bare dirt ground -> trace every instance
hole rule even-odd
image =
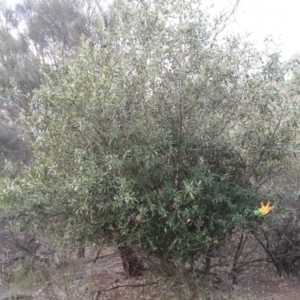
[[[50,275],[47,282],[24,289],[12,285],[8,291],[2,291],[2,295],[30,295],[32,298],[18,298],[16,299],[53,300],[98,300],[102,299],[111,300],[136,300],[134,299],[147,300],[155,299],[162,300],[175,300],[184,299],[185,294],[181,294],[176,289],[176,284],[164,281],[159,275],[155,275],[149,271],[145,271],[142,276],[131,279],[126,278],[122,268],[122,264],[118,254],[114,249],[109,248],[101,252],[100,258],[94,262],[95,257],[95,251],[90,251],[85,258],[72,261],[66,266],[56,267],[54,270],[48,269]],[[244,276],[238,284],[225,292],[220,290],[215,292],[209,298],[205,297],[205,293],[195,296],[195,299],[228,300],[228,299],[239,300],[300,300],[300,278],[278,278],[272,270],[261,270],[261,272],[257,272],[251,276]],[[0,300],[9,299],[0,296]]]
[[[248,283],[243,283],[236,287],[236,297],[242,297],[239,299],[260,300],[300,300],[300,282],[299,278],[279,278],[275,276],[271,276],[269,277],[263,274],[262,276],[250,279]]]

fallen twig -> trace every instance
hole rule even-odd
[[[158,281],[154,281],[156,282],[143,283],[139,284],[117,284],[110,288],[104,290],[106,291],[122,287],[139,287],[151,285],[154,285],[158,283]]]
[[[102,292],[111,290],[123,287],[140,287],[152,285],[158,284],[158,281],[149,282],[145,283],[131,284],[119,284],[114,281],[114,282],[108,284],[101,290],[95,291],[92,300],[98,300],[99,297]],[[109,288],[107,288],[107,287],[112,284],[113,286]]]

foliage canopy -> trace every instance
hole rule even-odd
[[[264,186],[275,172],[285,167],[295,136],[298,115],[294,102],[292,84],[285,79],[288,70],[276,53],[260,53],[250,44],[238,36],[222,36],[223,19],[213,21],[197,6],[198,1],[165,1],[131,1],[116,7],[114,26],[103,30],[104,39],[97,48],[85,43],[76,57],[64,61],[57,70],[34,95],[30,115],[23,115],[23,125],[31,141],[35,160],[25,175],[7,183],[3,195],[12,202],[17,198],[19,212],[26,212],[27,221],[48,227],[67,235],[73,241],[97,241],[102,238],[121,244],[136,245],[161,257],[171,260],[186,258],[193,261],[210,251],[237,228],[249,228],[256,222],[252,212],[261,201],[267,201]]]

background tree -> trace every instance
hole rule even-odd
[[[104,13],[100,14],[93,1],[77,1],[55,0],[51,1],[45,0],[39,1],[25,0],[14,7],[9,7],[4,0],[0,2],[0,37],[3,42],[0,48],[0,107],[2,114],[0,122],[3,129],[1,143],[2,150],[7,154],[5,148],[9,145],[15,145],[16,140],[22,141],[19,135],[22,130],[20,124],[11,126],[10,121],[17,122],[21,113],[26,114],[30,108],[30,104],[34,91],[38,89],[44,78],[44,73],[49,75],[56,68],[55,64],[67,57],[76,54],[78,45],[84,40],[97,44],[98,20]],[[20,159],[24,161],[26,154],[28,159],[28,148],[24,144],[17,147],[15,153],[10,148],[10,158],[12,153],[20,155]]]
[[[15,90],[14,99],[7,99],[2,106],[13,106],[13,108],[5,107],[15,118],[21,110],[26,111],[34,90],[38,88],[43,79],[42,73],[46,72],[49,73],[54,68],[56,64],[66,56],[75,55],[77,46],[84,40],[95,38],[97,37],[97,22],[99,14],[92,1],[45,0],[41,1],[26,0],[21,3],[16,5],[14,9],[9,7],[2,1],[1,32],[1,40],[5,41],[2,45],[0,51],[0,62],[2,70],[1,74],[0,83],[2,88],[10,89],[17,87],[17,94]]]

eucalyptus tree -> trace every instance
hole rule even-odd
[[[0,37],[1,41],[0,54],[0,86],[2,93],[1,102],[1,110],[6,112],[12,119],[16,119],[20,111],[28,109],[28,96],[32,94],[34,89],[38,87],[41,81],[40,68],[37,57],[30,50],[28,39],[25,34],[18,32],[19,21],[14,10],[10,8],[3,2],[1,2],[0,19]],[[16,93],[11,93],[9,97],[5,94],[5,90],[14,90]]]
[[[83,39],[91,38],[97,31],[97,25],[99,17],[98,11],[91,0],[87,1],[78,0],[74,1],[68,0],[44,0],[40,1],[34,1],[34,11],[31,18],[28,21],[28,36],[34,46],[37,53],[45,60],[54,63],[58,62],[66,56],[75,55],[77,46],[81,43]]]
[[[98,11],[93,1],[45,0],[24,0],[13,7],[4,1],[0,1],[0,38],[1,42],[0,51],[0,107],[2,115],[1,121],[2,127],[9,131],[2,130],[2,140],[6,141],[10,135],[11,141],[0,144],[4,153],[9,154],[4,148],[8,145],[15,145],[16,140],[21,138],[17,136],[22,130],[20,124],[12,126],[8,120],[18,123],[19,115],[28,113],[34,90],[38,89],[43,80],[45,74],[49,75],[64,58],[76,54],[77,48],[84,40],[88,40],[92,43],[96,43],[98,38],[98,24],[99,16],[104,17]],[[19,153],[23,157],[25,152],[20,151],[20,147],[15,149],[15,154]]]
[[[78,0],[74,1],[66,0],[25,0],[14,7],[8,7],[4,0],[1,2],[0,33],[1,42],[0,53],[0,66],[1,70],[0,79],[0,87],[5,90],[14,91],[7,96],[2,92],[1,108],[5,110],[11,118],[16,119],[21,111],[26,112],[34,90],[38,89],[43,79],[43,73],[48,74],[65,58],[76,54],[77,48],[85,39],[95,44],[99,38],[98,33],[98,20],[102,17],[92,0],[84,1]]]

